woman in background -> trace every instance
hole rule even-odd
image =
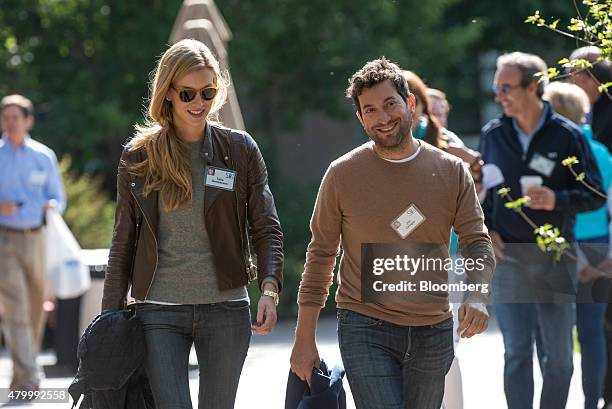
[[[434,146],[454,155],[462,159],[467,165],[474,180],[477,192],[481,190],[483,160],[482,162],[479,153],[471,149],[467,148],[463,142],[457,135],[441,125],[440,121],[432,114],[431,103],[428,93],[428,88],[422,79],[416,73],[404,69],[403,74],[409,85],[410,92],[414,94],[416,99],[416,107],[413,113],[413,137],[423,140]]]
[[[448,110],[440,112],[442,119],[432,115],[432,104],[429,96],[431,92],[420,77],[412,71],[403,71],[404,76],[407,80],[410,92],[416,96],[416,107],[413,113],[413,136],[418,139],[422,139],[435,146],[459,157],[468,165],[476,182],[480,182],[480,170],[482,164],[479,154],[467,148],[459,137],[441,125],[446,122],[446,117]],[[456,355],[450,369],[445,378],[445,388],[443,402],[443,409],[463,409],[463,395],[461,369]],[[458,302],[452,302],[454,327],[453,335],[456,348],[460,339],[457,332],[458,324]],[[456,235],[452,232],[449,253],[452,258],[460,257]],[[449,282],[455,276],[449,271]],[[437,96],[445,95],[438,91]]]

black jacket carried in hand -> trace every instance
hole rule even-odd
[[[77,354],[79,361],[78,372],[68,390],[74,401],[73,409],[82,395],[85,395],[79,409],[155,409],[154,401],[147,378],[144,373],[143,366],[146,350],[142,324],[131,310],[105,311],[96,317],[86,329],[79,342]]]
[[[345,372],[341,366],[335,366],[330,372],[322,359],[320,363],[320,368],[313,368],[310,388],[306,381],[302,381],[297,375],[290,370],[287,385],[285,404],[285,409],[346,409],[346,396],[342,382]]]

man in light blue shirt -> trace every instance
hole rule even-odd
[[[56,157],[53,151],[44,145],[32,139],[27,133],[19,145],[15,144],[5,132],[0,141],[0,226],[16,229],[32,229],[40,227],[43,223],[44,211],[49,207],[56,206],[61,213],[65,206],[65,195]]]
[[[49,208],[55,208],[61,212],[65,207],[65,195],[55,154],[52,150],[31,138],[28,133],[33,125],[33,106],[30,100],[20,95],[10,95],[0,100],[0,125],[2,129],[2,138],[0,142],[0,302],[4,310],[2,327],[13,364],[12,390],[29,391],[39,389],[40,371],[36,363],[36,357],[41,343],[45,319],[43,307],[47,291],[45,264],[46,236],[44,230],[44,213]]]

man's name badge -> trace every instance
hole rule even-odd
[[[29,176],[30,185],[31,184],[37,186],[41,186],[45,184],[47,180],[47,172],[43,171],[32,171]]]
[[[414,204],[411,204],[404,212],[391,223],[391,226],[402,239],[404,239],[414,231],[422,222],[426,220],[425,216],[422,213]]]
[[[233,191],[235,187],[236,172],[231,170],[207,166],[205,170],[205,186],[209,186],[226,190]]]
[[[543,156],[538,153],[535,153],[532,158],[529,164],[529,168],[538,172],[546,176],[546,177],[550,177],[552,173],[555,166],[555,161],[549,159]]]

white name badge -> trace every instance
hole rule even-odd
[[[44,185],[47,180],[47,173],[44,171],[32,171],[29,176],[29,180],[30,184],[37,186],[39,186]]]
[[[426,220],[425,216],[422,213],[414,204],[411,204],[402,214],[391,223],[391,226],[402,239],[404,239],[414,231],[422,222]]]
[[[549,159],[537,153],[535,153],[532,158],[529,164],[529,168],[534,170],[548,177],[550,177],[555,166],[555,161]]]
[[[235,180],[236,172],[231,170],[207,166],[205,170],[205,186],[209,186],[226,190],[233,191],[235,187]]]

